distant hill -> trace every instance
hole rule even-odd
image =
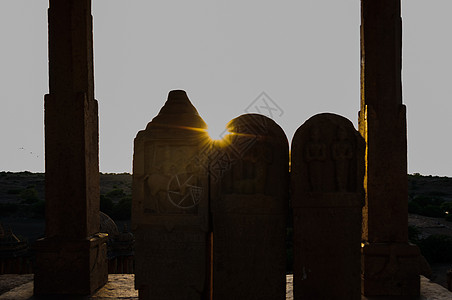
[[[408,175],[408,183],[409,197],[412,199],[422,196],[437,198],[439,198],[445,201],[450,202],[452,201],[452,178],[448,177],[430,176],[432,175],[426,176],[421,175],[418,173],[414,173],[416,174]]]
[[[0,203],[19,203],[27,199],[24,198],[32,199],[32,197],[36,198],[40,200],[44,200],[44,173],[33,173],[26,171],[24,172],[0,172]]]
[[[24,172],[0,172],[0,218],[27,218],[44,219],[45,197],[45,173],[33,173],[26,171]],[[101,209],[117,219],[130,219],[130,212],[132,188],[132,175],[127,173],[116,174],[108,173],[100,173],[100,180]]]
[[[23,212],[23,207],[29,207],[33,211],[42,211],[45,196],[44,173],[33,173],[25,171],[26,172],[0,172],[0,216],[10,216],[15,213]],[[447,177],[429,176],[425,176],[418,174],[407,175],[408,181],[409,199],[433,199],[436,201],[452,202],[452,178]],[[100,173],[100,193],[103,199],[107,198],[116,204],[126,197],[131,199],[132,189],[132,175],[128,173],[122,173],[118,174],[112,173]],[[21,209],[14,211],[12,206],[20,205]]]
[[[44,173],[33,173],[26,171],[24,172],[0,172],[0,203],[20,203],[26,201],[27,199],[37,198],[37,200],[44,200],[45,196],[45,188]],[[131,195],[132,191],[132,175],[128,173],[122,173],[118,174],[114,173],[100,173],[100,194],[107,195],[108,193],[118,189],[123,191],[127,195]]]
[[[44,200],[44,173],[33,173],[26,171],[24,172],[0,172],[0,203],[18,203],[22,201],[26,190],[35,190],[39,200]],[[431,176],[424,176],[416,173],[408,176],[408,186],[410,199],[419,196],[429,196],[442,198],[446,201],[452,201],[452,178],[448,177]],[[131,192],[132,175],[128,173],[100,173],[100,194],[105,195],[116,189],[122,189],[126,195],[131,195],[132,191]]]

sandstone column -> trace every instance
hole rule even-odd
[[[98,147],[98,107],[94,95],[92,27],[91,0],[50,0],[50,7],[48,11],[49,33],[49,94],[45,96],[46,225],[45,238],[36,242],[37,257],[35,275],[35,294],[89,294],[107,282],[106,234],[99,234],[99,182]]]
[[[359,116],[359,124],[360,132],[366,141],[366,171],[365,178],[366,202],[363,210],[362,279],[362,291],[364,295],[403,295],[414,296],[419,294],[419,248],[408,243],[407,176],[406,108],[402,103],[401,72],[402,26],[400,0],[362,0],[361,41],[361,109]]]

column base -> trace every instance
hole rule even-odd
[[[364,296],[420,296],[420,276],[423,266],[423,259],[417,246],[407,243],[364,243],[361,249],[362,258],[361,285],[361,291]]]
[[[36,252],[36,257],[34,283],[34,295],[59,294],[63,294],[86,295],[91,294],[106,283],[108,279],[107,246],[106,243],[108,235],[104,233],[99,233],[82,240],[65,240],[58,238],[44,238],[36,241],[34,248]]]

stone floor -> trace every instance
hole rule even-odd
[[[134,288],[134,274],[110,274],[108,282],[104,287],[97,291],[94,295],[85,297],[64,297],[64,299],[109,300],[115,299],[122,300],[127,300],[138,299],[138,293]],[[0,300],[24,300],[47,299],[62,299],[61,297],[49,298],[50,297],[40,298],[33,297],[33,275],[0,275]],[[421,284],[422,296],[417,299],[409,299],[412,300],[452,300],[452,292],[437,284],[429,282],[429,280],[421,276]],[[286,300],[293,300],[292,289],[292,275],[287,275],[287,289]],[[373,298],[367,298],[363,297],[362,300],[379,300],[400,299],[398,298],[389,298],[385,297]],[[240,300],[247,300],[245,299],[237,299]]]

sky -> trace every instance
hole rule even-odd
[[[335,113],[350,119],[356,127],[360,100],[360,46],[359,42],[360,0],[290,0],[280,1],[258,0],[152,0],[93,0],[95,96],[99,103],[100,133],[100,172],[132,172],[133,139],[159,112],[170,90],[183,89],[208,125],[211,136],[218,137],[229,120],[248,112],[259,112],[273,118],[284,130],[290,142],[296,129],[314,114],[325,112]],[[450,131],[452,127],[452,75],[452,41],[450,37],[452,0],[403,0],[402,5],[403,29],[403,101],[407,106],[408,138],[408,172],[452,177],[452,141]],[[0,123],[0,171],[21,171],[44,172],[44,156],[43,99],[48,90],[47,25],[48,0],[2,0],[0,4],[0,86],[1,90]]]

